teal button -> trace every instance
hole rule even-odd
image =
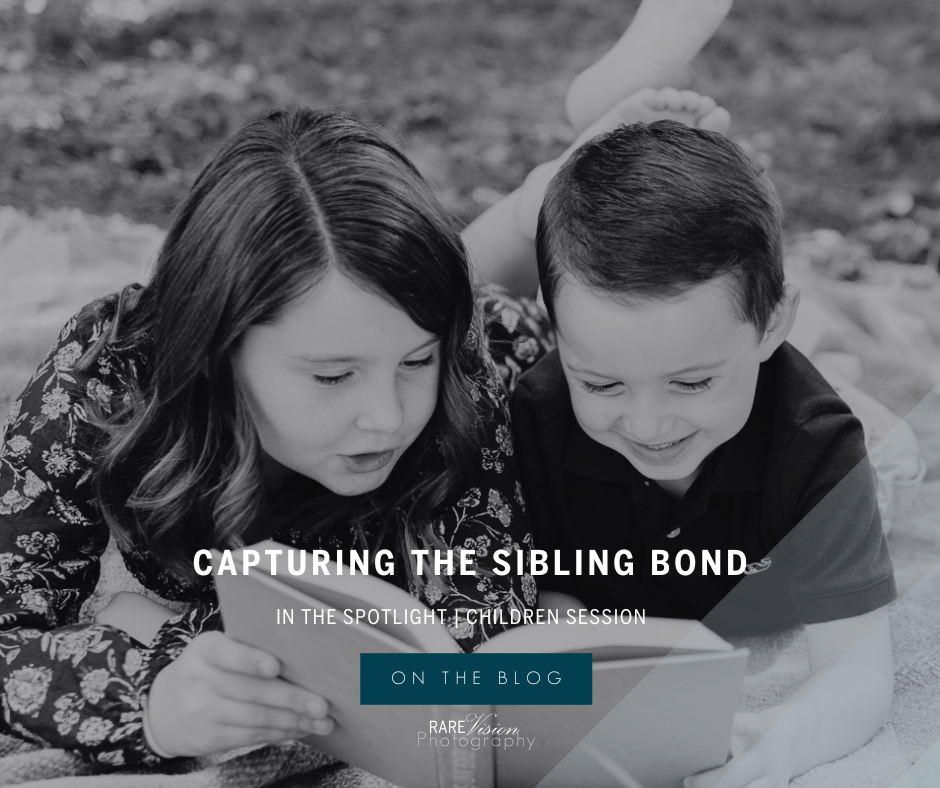
[[[360,658],[360,705],[482,704],[547,705],[590,705],[592,701],[592,656],[588,653],[429,654],[361,653]]]

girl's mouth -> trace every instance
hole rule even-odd
[[[340,455],[348,472],[361,474],[370,473],[382,469],[391,461],[395,454],[395,450],[391,449],[383,452],[367,453],[352,455]]]

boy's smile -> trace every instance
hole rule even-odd
[[[734,311],[736,293],[731,283],[720,279],[696,286],[674,300],[617,300],[567,279],[555,296],[559,351],[577,421],[588,436],[623,455],[643,474],[680,498],[696,478],[706,457],[741,430],[751,413],[760,363],[770,356],[783,339],[772,327],[761,340],[754,325],[738,321]]]

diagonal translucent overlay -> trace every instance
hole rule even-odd
[[[916,788],[940,786],[940,385],[902,419],[916,435],[927,465],[926,477],[911,507],[898,519],[888,538],[900,597],[889,609],[895,681],[894,693],[886,724],[869,744],[839,760],[813,768],[792,783],[809,788]],[[612,768],[617,765],[630,779],[650,788],[682,785],[674,776],[638,775],[627,762],[617,761],[616,743],[637,735],[645,719],[656,714],[668,690],[663,669],[657,665],[539,784],[540,788],[631,785]],[[753,651],[741,699],[751,712],[783,701],[809,674],[803,635],[793,630],[781,634],[732,640],[737,645],[745,645]],[[772,561],[783,560],[795,541],[806,536],[806,529],[824,528],[827,520],[858,505],[858,489],[872,469],[866,460],[850,472],[769,554]],[[748,606],[748,596],[757,576],[747,576],[701,623],[718,631]],[[867,635],[862,634],[844,657],[849,663],[871,645]],[[682,753],[669,753],[668,742],[662,744],[662,759],[681,760]],[[696,714],[694,695],[687,696],[688,714]]]

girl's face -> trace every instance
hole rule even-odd
[[[314,480],[335,493],[348,496],[374,491],[387,479],[394,466],[430,420],[436,405],[440,367],[440,340],[414,324],[406,313],[333,270],[274,324],[251,328],[234,360],[235,378],[246,398],[265,458],[266,483],[274,486],[291,470]]]

